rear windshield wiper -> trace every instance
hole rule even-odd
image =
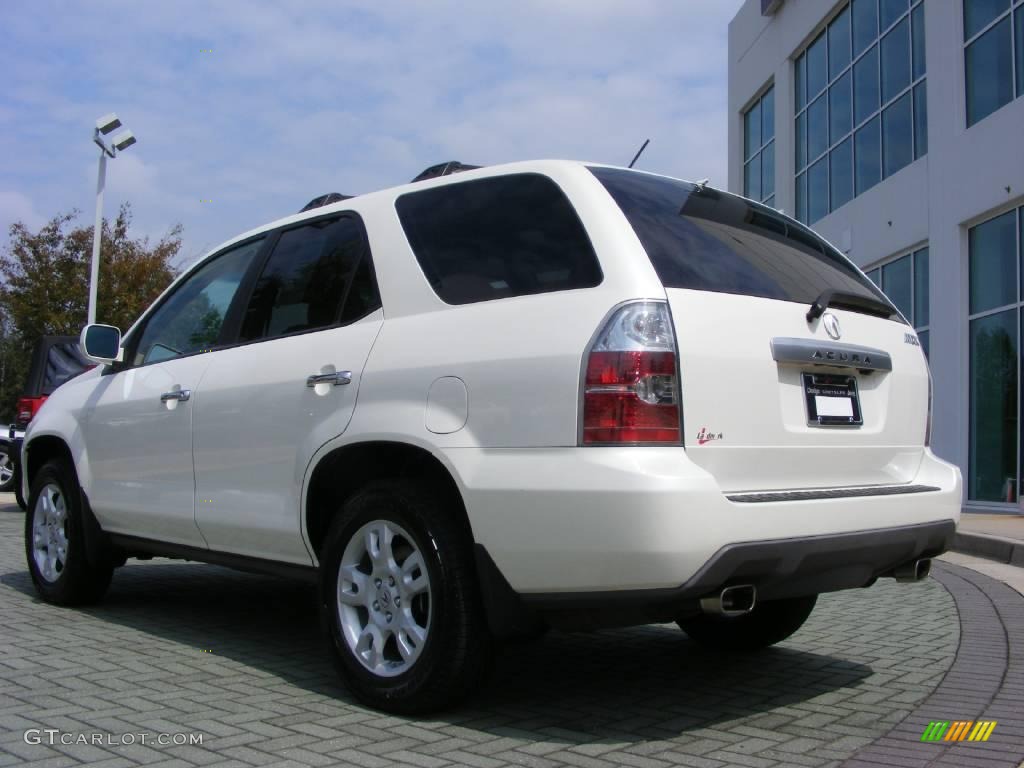
[[[811,323],[822,315],[828,307],[833,305],[856,310],[861,310],[871,314],[889,318],[893,316],[894,310],[891,305],[877,298],[830,289],[822,292],[811,305],[806,315],[807,322]]]

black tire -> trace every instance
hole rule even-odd
[[[736,617],[724,617],[706,614],[678,621],[679,626],[694,641],[711,649],[731,651],[755,651],[775,644],[790,637],[805,623],[817,601],[817,594],[811,596],[761,602],[748,614]]]
[[[111,562],[91,563],[86,552],[81,495],[74,470],[65,460],[55,459],[47,463],[39,470],[32,484],[29,510],[25,517],[25,551],[31,578],[39,595],[47,602],[65,606],[90,604],[99,600],[105,593],[111,580],[113,567]],[[62,530],[67,543],[62,564],[54,569],[57,578],[47,578],[41,571],[35,556],[34,536],[37,514],[43,520],[45,504],[39,505],[40,497],[44,491],[56,493],[48,502],[52,507],[56,499],[64,506],[63,523],[55,523],[51,528],[55,535]]]
[[[12,464],[13,460],[11,453],[11,447],[6,444],[0,444],[0,464],[10,469],[11,474],[6,482],[0,482],[0,492],[10,492],[14,490],[17,478],[17,474]]]
[[[321,561],[322,613],[335,665],[344,683],[357,698],[371,707],[394,713],[408,714],[435,711],[458,702],[481,684],[490,669],[493,647],[475,575],[471,538],[454,514],[441,503],[442,495],[431,492],[428,486],[398,479],[370,484],[348,500],[332,522],[323,548]],[[429,580],[429,598],[418,609],[428,631],[417,656],[411,663],[398,658],[398,635],[388,636],[382,650],[397,665],[409,663],[409,668],[389,676],[375,673],[358,658],[346,637],[338,598],[339,568],[350,540],[357,549],[360,529],[380,520],[405,530],[422,556]],[[349,611],[349,630],[353,631],[352,610],[359,611],[359,620],[371,621],[371,608],[358,607]],[[368,602],[381,593],[372,575],[365,585],[372,590]],[[372,562],[364,559],[364,568],[375,572]],[[422,596],[406,600],[406,610],[412,611],[411,601]]]
[[[16,501],[19,506],[23,511],[27,511],[28,507],[27,502],[22,493],[22,470],[20,461],[15,463],[15,476],[13,492],[14,492]]]

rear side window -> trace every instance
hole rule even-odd
[[[690,183],[621,169],[591,168],[626,216],[648,254],[661,281],[668,288],[680,288],[757,296],[809,304],[829,289],[889,302],[855,266],[810,230],[764,206],[751,204],[742,198],[707,188],[699,191]]]
[[[362,225],[355,217],[346,217],[317,221],[287,230],[282,233],[257,280],[243,318],[240,340],[247,341],[324,328],[343,322],[356,320],[380,306]]]
[[[602,275],[593,247],[571,203],[553,180],[539,174],[518,174],[452,184],[402,195],[396,203],[399,218],[417,260],[436,294],[448,304],[464,304],[530,294],[592,287],[601,283]]]
[[[49,395],[65,382],[77,376],[96,365],[83,356],[79,344],[76,340],[71,342],[57,342],[49,347],[41,390],[42,394]]]

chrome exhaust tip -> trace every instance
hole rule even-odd
[[[749,613],[754,609],[756,602],[756,587],[752,585],[737,585],[724,588],[716,595],[703,598],[700,601],[701,610],[705,613],[729,617],[741,616]]]
[[[906,583],[910,583],[922,581],[930,575],[931,563],[931,558],[924,558],[907,562],[897,567],[893,570],[892,575],[897,582]]]

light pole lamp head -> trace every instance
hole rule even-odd
[[[120,127],[122,125],[119,119],[115,113],[111,113],[100,118],[96,122],[96,129],[105,136]]]
[[[129,129],[115,136],[112,142],[117,151],[123,151],[137,142],[137,141],[133,134]]]

